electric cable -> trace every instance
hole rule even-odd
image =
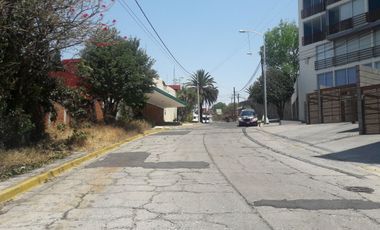
[[[183,71],[191,75],[193,74],[187,70],[178,60],[173,54],[167,46],[151,22],[141,6],[137,0],[135,0],[135,2],[143,15],[147,21],[150,26],[153,30],[156,35],[170,55],[175,61]]]

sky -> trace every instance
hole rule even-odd
[[[238,33],[242,29],[264,32],[277,25],[282,20],[298,23],[298,0],[292,0],[154,0],[137,0],[160,36],[174,56],[188,72],[193,73],[199,69],[203,69],[210,73],[214,79],[219,90],[218,101],[230,104],[234,86],[242,101],[248,96],[243,88],[251,77],[259,62],[258,50],[264,39],[258,35],[250,34],[249,39],[247,34]],[[116,20],[115,26],[123,36],[140,38],[142,48],[146,49],[147,54],[155,60],[154,69],[158,71],[160,78],[168,84],[172,84],[175,77],[177,82],[183,83],[189,80],[190,75],[171,59],[151,36],[140,26],[135,21],[131,15],[135,14],[146,27],[150,29],[149,25],[143,16],[134,0],[115,0],[115,3],[105,15],[105,21]],[[252,55],[247,55],[247,52],[252,52]]]

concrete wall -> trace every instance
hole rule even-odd
[[[167,122],[172,122],[176,120],[177,120],[177,108],[165,108],[164,111],[164,121]]]

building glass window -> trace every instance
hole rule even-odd
[[[371,34],[368,34],[360,36],[359,43],[359,45],[360,49],[364,49],[372,47],[371,46]]]
[[[380,70],[380,62],[376,62],[375,64],[375,68],[379,70]]]
[[[358,49],[359,51],[359,39],[355,38],[354,39],[348,40],[347,43],[347,51],[348,53],[357,51]]]
[[[343,70],[339,70],[335,71],[335,86],[340,86],[345,85],[347,84],[346,73],[346,69],[341,69]]]
[[[351,67],[353,68],[348,68],[347,70],[347,74],[348,84],[356,84],[357,80],[356,75],[356,67]]]
[[[304,41],[305,45],[311,44],[322,40],[325,39],[325,35],[326,21],[325,14],[321,16],[313,19],[306,22],[304,22]]]
[[[354,16],[365,13],[365,4],[364,0],[354,0],[353,3],[353,16]]]
[[[348,4],[343,4],[345,5],[340,6],[339,10],[340,16],[340,21],[346,20],[347,19],[352,18],[352,3],[346,3]]]
[[[346,41],[344,40],[339,40],[341,41],[336,41],[335,46],[335,54],[336,56],[345,54],[347,53],[346,46]]]
[[[332,72],[328,72],[326,73],[319,74],[317,75],[318,83],[318,87],[319,89],[333,87],[333,74]]]
[[[318,45],[316,49],[317,55],[317,60],[321,60],[333,57],[333,52],[334,54],[333,48],[333,44],[334,43],[330,42],[319,46]]]
[[[377,30],[374,34],[374,42],[375,46],[379,46],[380,44],[380,30]]]

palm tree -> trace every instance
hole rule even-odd
[[[218,90],[216,86],[214,84],[216,83],[214,79],[209,73],[202,69],[200,69],[195,72],[191,77],[186,85],[192,87],[196,89],[199,85],[200,104],[198,105],[200,109],[199,119],[201,120],[203,112],[201,107],[205,104],[206,104],[210,106],[215,102],[216,102],[218,94]]]

